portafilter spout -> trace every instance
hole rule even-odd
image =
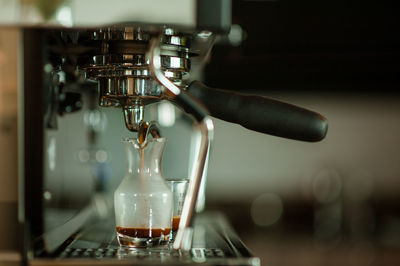
[[[144,122],[144,106],[142,105],[134,105],[132,106],[127,106],[123,107],[123,111],[125,124],[126,128],[130,131],[136,132],[140,129],[140,125]]]

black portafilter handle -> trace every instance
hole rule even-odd
[[[325,117],[315,112],[283,102],[272,99],[266,97],[232,92],[218,89],[210,88],[198,81],[194,81],[186,88],[189,93],[200,100],[205,105],[209,111],[211,116],[233,123],[239,124],[248,129],[280,137],[297,140],[312,142],[316,142],[322,140],[326,135],[328,127],[328,123]]]

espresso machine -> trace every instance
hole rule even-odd
[[[19,243],[22,263],[29,265],[113,264],[179,264],[258,265],[259,261],[244,245],[222,214],[202,212],[203,189],[214,128],[211,116],[230,122],[239,124],[249,129],[276,136],[303,141],[314,142],[322,140],[327,133],[327,121],[322,115],[305,109],[257,95],[242,94],[211,88],[193,78],[198,76],[210,53],[217,36],[227,34],[230,28],[230,0],[167,1],[77,1],[23,1],[16,3],[6,2],[9,13],[0,22],[4,27],[18,27],[20,33],[19,114],[18,142],[19,196],[18,205],[20,230]],[[102,141],[124,137],[113,132],[113,124],[123,125],[125,135],[136,136],[144,131],[154,136],[163,135],[163,131],[151,124],[154,106],[163,101],[171,102],[185,113],[192,128],[194,153],[190,162],[189,185],[184,203],[178,233],[169,250],[128,252],[118,249],[112,218],[107,211],[111,208],[104,191],[104,180],[110,165],[105,163],[112,152],[104,152]],[[108,122],[109,131],[103,129],[101,110],[113,110],[121,119]],[[86,176],[96,176],[92,180]]]

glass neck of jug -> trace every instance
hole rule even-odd
[[[122,141],[124,145],[126,153],[127,159],[127,164],[128,168],[127,170],[129,174],[156,174],[161,175],[162,173],[161,165],[163,152],[166,144],[166,138],[157,138],[148,140],[146,144],[141,146],[137,139],[129,138]]]

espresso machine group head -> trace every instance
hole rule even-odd
[[[97,45],[99,54],[94,54],[79,68],[85,72],[86,78],[98,81],[99,105],[103,107],[122,107],[126,128],[131,131],[138,131],[142,121],[143,123],[145,105],[169,98],[162,85],[155,79],[150,67],[150,41],[155,41],[160,53],[159,57],[161,73],[177,86],[182,88],[189,75],[190,67],[190,53],[191,35],[179,33],[171,28],[164,27],[159,31],[147,31],[139,27],[113,27],[104,29],[89,31],[88,37],[93,45]]]

